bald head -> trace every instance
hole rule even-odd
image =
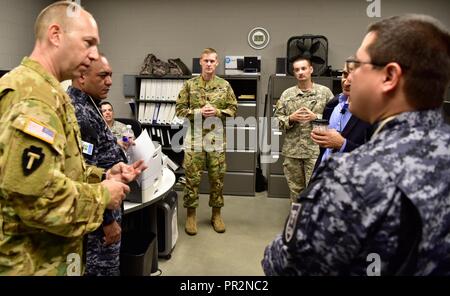
[[[35,40],[43,41],[46,37],[48,28],[53,24],[58,24],[64,31],[69,32],[71,31],[73,26],[77,21],[80,16],[86,14],[92,18],[92,16],[80,6],[76,2],[63,1],[59,1],[50,5],[43,10],[39,15],[36,20],[35,25]]]
[[[30,58],[40,63],[46,70],[52,74],[60,81],[79,77],[89,66],[92,61],[98,59],[98,50],[97,46],[100,41],[97,24],[93,16],[74,2],[60,1],[50,5],[43,10],[36,19],[35,28],[35,46]]]

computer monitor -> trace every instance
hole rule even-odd
[[[243,70],[246,73],[255,73],[260,72],[260,62],[258,59],[258,57],[244,57]]]

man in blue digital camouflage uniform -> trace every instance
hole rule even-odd
[[[100,101],[107,98],[112,82],[112,70],[107,59],[100,54],[99,59],[92,62],[89,68],[79,77],[72,81],[72,85],[67,91],[75,108],[75,112],[80,129],[83,149],[83,153],[86,163],[102,168],[107,169],[120,162],[127,162],[126,157],[117,143],[116,139],[107,125],[98,106]],[[111,276],[120,274],[120,258],[121,226],[120,226],[122,215],[121,209],[113,210],[106,209],[103,216],[104,218],[102,225],[94,232],[87,235],[86,256],[86,266],[85,275],[96,276]]]
[[[421,15],[406,15],[388,18],[371,25],[352,62],[356,67],[349,77],[352,82],[349,106],[351,112],[363,120],[377,124],[377,128],[369,142],[350,153],[332,156],[320,165],[309,186],[293,205],[283,233],[277,237],[265,250],[262,266],[266,275],[375,275],[382,274],[450,275],[450,184],[447,179],[450,174],[450,126],[444,123],[440,108],[450,79],[450,32],[435,19]],[[417,238],[417,244],[404,244],[405,235],[415,224],[407,223],[414,215],[418,218],[420,227],[409,235]],[[398,260],[399,255],[410,254],[403,262]],[[392,267],[397,262],[398,269]]]

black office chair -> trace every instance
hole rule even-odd
[[[140,122],[135,119],[125,118],[115,118],[115,120],[116,120],[127,125],[131,125],[133,132],[136,138],[141,134],[142,130],[142,128]]]

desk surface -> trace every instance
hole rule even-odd
[[[150,201],[143,203],[135,203],[127,201],[124,202],[124,206],[125,214],[138,210],[142,208],[150,205],[162,199],[167,192],[172,188],[175,183],[175,176],[173,172],[168,168],[164,168],[163,171],[160,184],[159,185],[156,192],[155,191],[154,196]]]

